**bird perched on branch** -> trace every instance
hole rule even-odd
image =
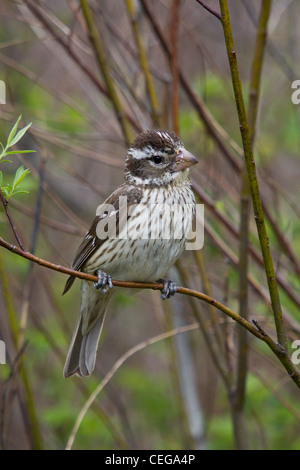
[[[139,135],[128,150],[125,168],[125,182],[115,190],[97,210],[97,214],[90,228],[78,249],[72,266],[74,270],[97,274],[98,282],[82,281],[81,294],[81,307],[64,368],[64,376],[69,377],[75,374],[88,377],[94,369],[99,338],[101,333],[108,303],[116,288],[112,289],[112,279],[126,281],[147,282],[158,281],[163,282],[162,299],[168,298],[176,292],[177,285],[169,280],[162,279],[183,251],[188,235],[191,230],[196,206],[189,177],[189,167],[197,163],[196,158],[186,150],[180,138],[173,132],[158,130],[146,130]],[[67,280],[63,294],[67,292],[73,284],[75,278],[71,275]]]

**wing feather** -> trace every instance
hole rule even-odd
[[[114,207],[113,213],[116,218],[116,223],[117,225],[116,230],[118,235],[119,219],[119,198],[123,196],[127,197],[127,207],[133,204],[139,204],[142,198],[143,193],[141,189],[124,183],[112,193],[98,209],[97,214],[91,226],[77,251],[72,265],[72,269],[79,271],[83,270],[84,266],[87,261],[93,254],[97,250],[107,241],[107,238],[101,239],[97,236],[97,228],[99,221],[104,219],[105,217],[109,217],[111,213],[107,212],[107,205],[110,205]],[[62,296],[71,288],[71,287],[75,279],[75,276],[70,276],[67,280]]]

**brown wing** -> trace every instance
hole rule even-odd
[[[107,198],[105,202],[97,209],[97,215],[85,237],[78,249],[71,268],[79,272],[83,267],[86,262],[94,252],[100,248],[107,238],[101,239],[98,237],[96,232],[99,221],[110,216],[110,212],[107,209],[107,205],[113,206],[114,210],[114,215],[116,218],[117,232],[118,234],[119,218],[119,200],[120,196],[127,196],[127,208],[132,204],[139,204],[142,197],[142,190],[134,186],[123,184]],[[70,276],[67,280],[62,296],[71,288],[71,287],[75,279],[75,276]]]

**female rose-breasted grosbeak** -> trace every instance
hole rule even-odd
[[[189,167],[197,163],[196,158],[184,148],[183,143],[174,132],[159,130],[146,130],[139,135],[128,150],[125,169],[125,182],[112,193],[97,211],[97,215],[78,250],[73,263],[73,269],[98,274],[98,283],[82,281],[81,294],[81,307],[64,368],[64,376],[69,377],[75,374],[82,376],[89,376],[94,368],[98,343],[104,320],[107,306],[112,294],[112,278],[125,281],[150,282],[159,280],[165,284],[162,293],[163,300],[176,292],[176,285],[170,281],[162,279],[183,251],[188,234],[191,229],[196,205],[189,177]],[[101,223],[108,223],[113,219],[117,227],[117,237],[99,236],[98,228]],[[127,206],[126,216],[121,216],[120,200],[126,198]],[[176,217],[170,217],[170,211],[165,209],[171,206],[182,209]],[[75,278],[71,275],[66,282],[64,293],[68,291]],[[164,237],[165,229],[169,230],[169,237]],[[136,235],[139,231],[144,233],[140,237]],[[109,212],[108,207],[114,208]]]

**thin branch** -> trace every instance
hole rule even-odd
[[[22,251],[26,251],[21,240],[19,235],[8,210],[8,203],[2,192],[1,187],[0,189],[0,198],[4,208],[5,212],[6,215],[13,232],[18,244],[20,247]]]
[[[24,294],[21,311],[19,332],[17,345],[18,349],[22,348],[23,344],[25,341],[25,335],[26,329],[28,322],[28,313],[29,315],[31,297],[33,285],[33,272],[34,264],[30,263],[27,274],[27,279],[24,285],[23,290],[23,294]],[[39,171],[39,186],[37,196],[33,226],[30,248],[30,252],[34,254],[36,247],[39,226],[40,220],[41,208],[43,192],[43,185],[45,178],[45,171],[46,159],[43,155],[41,159]],[[24,363],[22,357],[20,363]]]
[[[179,22],[179,18],[180,0],[173,0],[171,15],[171,29],[170,33],[171,53],[171,60],[172,86],[172,119],[173,129],[175,133],[180,134],[179,125],[179,93],[178,70],[178,40]]]
[[[159,105],[148,61],[144,46],[143,40],[141,35],[138,21],[137,12],[134,0],[125,0],[125,4],[130,21],[132,26],[133,34],[137,49],[140,65],[144,75],[146,86],[151,107],[152,114],[152,118],[155,125],[160,127],[160,116]]]
[[[0,424],[0,450],[6,450],[6,444],[5,440],[7,434],[6,429],[9,425],[10,409],[8,397],[9,387],[13,381],[12,388],[15,389],[16,368],[24,353],[27,343],[24,343],[22,348],[18,352],[15,357],[10,366],[10,371],[9,375],[3,384],[3,390],[1,394]],[[5,423],[8,422],[8,424]]]
[[[23,0],[31,12],[38,20],[50,35],[54,38],[57,43],[61,45],[68,55],[74,62],[89,78],[103,95],[109,98],[110,97],[109,92],[101,82],[92,70],[86,66],[79,55],[74,52],[71,46],[68,41],[64,41],[45,17],[39,8],[28,0]],[[127,118],[135,130],[140,131],[140,125],[132,116],[126,115]]]
[[[212,297],[212,288],[211,283],[209,278],[207,266],[205,262],[204,256],[201,250],[194,250],[193,253],[199,273],[201,277],[204,293]],[[215,310],[211,304],[209,310],[211,316],[212,324],[214,332],[220,351],[225,352],[224,342],[221,333],[219,321],[219,318]]]
[[[84,229],[74,225],[69,225],[41,215],[40,218],[40,223],[53,229],[59,231],[82,237],[84,234]],[[12,200],[10,205],[15,209],[20,212],[24,215],[28,217],[34,218],[35,213],[33,210],[17,201]]]
[[[294,365],[284,349],[269,336],[264,331],[263,335],[260,330],[228,307],[217,300],[203,293],[184,287],[178,287],[177,292],[183,294],[195,297],[212,305],[237,322],[259,339],[265,342],[278,358],[298,387],[300,388],[300,372]],[[96,276],[67,268],[60,265],[56,265],[48,261],[42,259],[30,253],[23,251],[16,246],[9,243],[0,237],[0,246],[24,258],[34,262],[40,265],[56,271],[94,282],[98,280]],[[156,283],[150,282],[148,283],[113,280],[112,282],[114,286],[129,288],[144,289],[162,290],[164,286],[162,283]]]
[[[223,354],[220,354],[220,349],[218,344],[216,340],[213,336],[210,331],[210,325],[208,326],[204,321],[203,317],[202,312],[199,312],[197,303],[195,299],[191,296],[190,302],[192,309],[195,318],[199,324],[213,363],[215,366],[227,388],[229,387],[228,375],[224,363],[223,358]],[[181,278],[183,282],[188,283],[189,281],[188,275],[186,271],[183,267],[180,262],[176,262],[176,266],[179,272]]]
[[[221,15],[210,7],[206,5],[203,1],[199,0],[196,0],[197,2],[198,3],[205,9],[210,13],[220,20],[221,22],[222,18]]]
[[[252,62],[249,95],[249,106],[248,115],[250,135],[251,135],[252,147],[255,139],[257,118],[261,83],[262,69],[265,49],[267,42],[267,27],[271,9],[272,0],[262,0],[259,22],[257,29],[256,41],[254,49],[254,54]]]
[[[100,123],[84,110],[84,108],[74,101],[71,96],[67,95],[61,90],[52,84],[39,74],[33,72],[22,64],[5,55],[0,53],[0,62],[9,68],[15,71],[25,77],[33,83],[50,94],[58,100],[65,104],[76,111],[83,116],[87,122],[97,130],[101,129]]]
[[[93,46],[98,64],[101,70],[107,89],[111,101],[114,108],[115,114],[120,124],[124,137],[129,145],[133,139],[132,132],[127,117],[123,111],[123,107],[120,101],[113,82],[105,55],[99,31],[95,23],[91,9],[87,0],[80,0],[80,4],[83,12],[88,29],[91,42]]]
[[[19,375],[24,385],[26,406],[22,407],[25,414],[24,420],[25,419],[29,421],[29,429],[28,433],[33,444],[33,448],[37,450],[43,448],[43,444],[38,422],[36,409],[34,402],[33,394],[25,365],[23,361],[19,364]],[[0,283],[4,299],[4,305],[5,305],[13,341],[14,345],[17,349],[17,345],[19,336],[19,327],[17,315],[13,305],[11,293],[10,293],[8,280],[2,259],[0,255]],[[22,349],[17,353],[17,357],[21,357],[24,350]],[[17,249],[22,253],[28,253],[19,249]],[[15,374],[13,379],[16,379]]]
[[[248,435],[244,410],[246,395],[246,383],[248,371],[248,336],[246,330],[239,327],[237,331],[237,364],[236,381],[233,400],[231,400],[231,409],[233,424],[235,445],[236,449],[241,450],[249,449]],[[242,186],[240,204],[239,257],[238,273],[239,275],[239,313],[243,318],[248,319],[248,296],[249,286],[248,282],[249,266],[249,228],[250,204],[249,185],[246,171],[242,173]]]
[[[98,278],[94,275],[70,269],[60,265],[57,265],[38,257],[28,252],[24,252],[16,246],[9,243],[0,236],[0,245],[10,251],[28,260],[50,269],[89,281],[97,282]],[[261,340],[261,336],[257,330],[251,323],[245,320],[236,313],[218,301],[207,295],[191,289],[179,286],[177,292],[180,293],[198,298],[214,306],[249,330],[253,334]],[[112,282],[114,286],[141,289],[141,288],[145,289],[162,290],[164,286],[162,283],[156,283],[150,282],[146,283],[142,282],[134,282],[114,280]]]

